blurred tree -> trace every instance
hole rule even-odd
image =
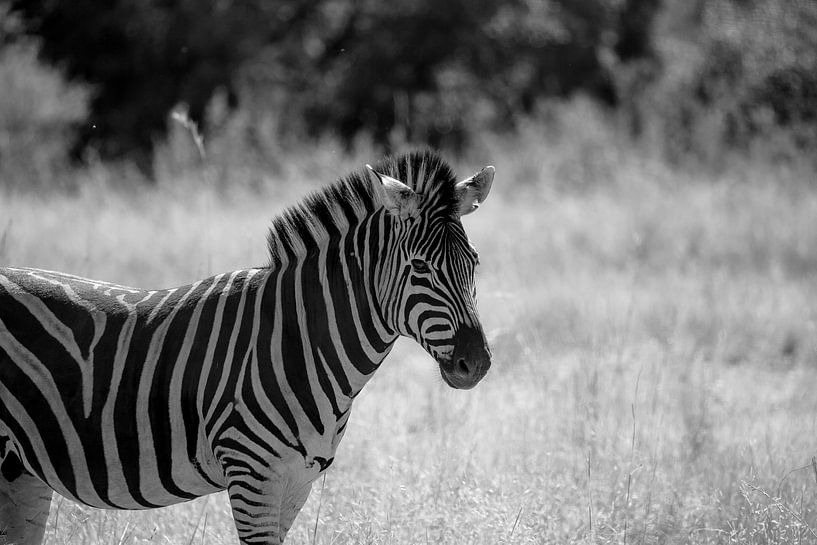
[[[619,64],[651,55],[650,28],[658,0],[430,0],[393,4],[372,1],[325,0],[319,7],[320,14],[288,53],[282,53],[279,43],[261,55],[255,65],[276,66],[270,79],[290,90],[295,84],[300,92],[287,94],[287,111],[305,120],[310,135],[332,130],[348,141],[361,131],[372,135],[381,143],[394,138],[426,142],[434,146],[461,147],[470,133],[486,128],[509,128],[519,117],[530,113],[542,97],[565,97],[578,90],[613,106],[619,100],[612,72]]]
[[[3,188],[34,189],[51,186],[70,187],[71,179],[63,175],[67,164],[66,149],[71,137],[70,130],[86,116],[87,90],[80,85],[68,83],[58,69],[41,64],[37,58],[38,40],[24,37],[19,19],[9,13],[9,3],[0,0],[0,80],[2,87],[0,94],[0,184]],[[58,171],[62,176],[55,176]]]
[[[652,38],[653,22],[661,6],[661,0],[627,0],[619,13],[618,30],[618,38],[614,49],[620,60],[627,61],[632,59],[651,58],[655,56],[654,45]]]
[[[70,77],[92,84],[94,91],[87,120],[81,127],[74,150],[78,158],[90,147],[106,158],[128,157],[148,171],[153,144],[165,134],[168,112],[179,102],[185,102],[194,121],[201,121],[207,103],[216,89],[225,87],[234,98],[233,79],[237,68],[260,47],[295,29],[316,1],[278,1],[273,4],[258,0],[236,4],[214,0],[109,0],[105,2],[90,0],[11,0],[12,10],[22,15],[28,32],[43,38],[41,56],[64,67]]]
[[[640,100],[654,124],[659,126],[670,158],[683,159],[689,156],[715,164],[721,163],[726,150],[756,150],[788,160],[793,156],[817,150],[817,3],[813,0],[697,0],[693,5],[683,0],[668,1],[655,34],[660,41],[661,61],[665,71],[658,82],[645,90]]]
[[[226,89],[231,102],[266,89],[280,100],[259,107],[279,108],[282,128],[315,135],[331,130],[349,142],[362,131],[383,144],[398,138],[438,146],[461,147],[469,133],[489,127],[507,128],[520,116],[531,112],[542,97],[563,97],[580,90],[612,106],[620,100],[613,76],[619,66],[650,54],[649,29],[659,0],[417,0],[390,4],[373,0],[247,0],[240,2],[206,0],[11,0],[12,8],[22,16],[28,32],[43,37],[42,57],[65,67],[69,76],[92,84],[94,91],[88,119],[82,126],[74,153],[79,157],[90,147],[105,157],[128,157],[149,168],[152,145],[165,135],[168,111],[181,101],[187,104],[192,118],[201,123],[208,102],[218,88]]]

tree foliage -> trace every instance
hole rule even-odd
[[[104,157],[131,157],[147,164],[154,144],[165,135],[168,113],[177,103],[186,103],[194,120],[202,121],[207,104],[217,89],[225,89],[233,106],[245,96],[277,96],[283,126],[312,135],[332,131],[348,141],[363,131],[386,143],[397,129],[410,140],[459,147],[473,130],[511,125],[518,115],[531,111],[542,97],[563,97],[580,90],[612,105],[619,100],[612,74],[619,64],[651,56],[650,26],[659,0],[422,0],[386,4],[375,0],[295,0],[226,2],[219,0],[11,0],[12,10],[24,20],[26,32],[42,37],[42,57],[65,68],[69,76],[93,86],[88,118],[80,127],[75,152],[78,156],[91,147]]]
[[[677,159],[691,155],[698,159],[717,161],[726,150],[752,151],[757,148],[785,159],[817,150],[817,2],[810,0],[667,0],[655,26],[654,39],[663,74],[650,86],[639,91],[639,108],[662,128],[659,140],[663,141],[670,157]]]

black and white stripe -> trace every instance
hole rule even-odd
[[[417,153],[385,160],[318,193],[274,221],[268,237],[271,260],[267,267],[229,272],[174,289],[146,291],[39,269],[0,267],[0,529],[24,543],[39,543],[48,506],[42,516],[46,486],[75,501],[102,508],[141,509],[174,504],[227,488],[241,543],[280,543],[307,496],[312,482],[330,465],[345,429],[353,400],[389,352],[399,333],[415,338],[438,361],[443,377],[451,386],[469,388],[483,377],[491,361],[475,308],[474,273],[477,259],[458,218],[476,208],[487,194],[494,173],[491,167],[457,184],[448,166],[433,153]]]

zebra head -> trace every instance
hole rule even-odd
[[[378,291],[384,318],[391,328],[403,335],[415,339],[438,363],[443,380],[452,388],[467,389],[474,387],[485,375],[490,367],[491,355],[477,312],[474,273],[479,262],[477,252],[469,242],[460,218],[476,210],[488,195],[494,176],[494,168],[489,166],[467,179],[457,182],[450,168],[436,155],[429,153],[414,153],[397,158],[387,159],[372,167],[367,166],[376,180],[374,184],[383,206],[383,230]]]

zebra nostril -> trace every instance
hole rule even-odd
[[[460,358],[457,362],[458,368],[462,373],[467,374],[469,373],[469,369],[466,363],[464,358]]]

